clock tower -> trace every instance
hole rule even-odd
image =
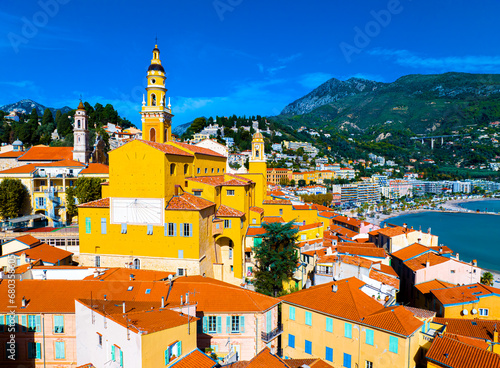
[[[78,161],[82,163],[88,163],[91,153],[89,146],[88,116],[86,114],[86,110],[81,100],[80,103],[75,113],[74,120],[74,141],[73,160]]]
[[[143,139],[149,141],[163,143],[171,141],[171,121],[172,117],[170,99],[166,105],[166,94],[165,79],[166,81],[165,71],[161,63],[160,56],[160,52],[156,44],[153,53],[153,58],[147,72],[147,78],[146,97],[143,98],[141,114],[142,120]]]

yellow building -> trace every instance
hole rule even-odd
[[[415,317],[411,311],[402,306],[384,308],[384,306],[360,290],[364,283],[356,278],[344,280],[312,287],[283,297],[282,314],[283,328],[282,347],[285,358],[301,359],[312,358],[320,358],[335,367],[353,368],[358,367],[412,368],[418,365],[420,344],[419,336],[423,322]]]

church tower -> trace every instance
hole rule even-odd
[[[264,149],[264,139],[262,134],[259,131],[253,135],[252,144],[252,152],[251,157],[249,161],[249,173],[257,173],[262,174],[265,178],[267,175],[267,167],[265,154]]]
[[[166,81],[165,71],[161,63],[160,56],[160,52],[156,44],[153,53],[153,58],[147,72],[147,77],[146,98],[143,98],[141,114],[142,120],[143,139],[150,141],[162,143],[171,141],[171,121],[172,117],[170,101],[166,105],[166,94],[165,79]]]
[[[86,114],[86,110],[81,100],[80,103],[75,113],[74,118],[74,125],[73,129],[74,133],[74,139],[73,160],[78,161],[82,163],[88,163],[90,156],[91,152],[89,146],[88,116]]]

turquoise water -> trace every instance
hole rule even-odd
[[[481,201],[467,202],[459,204],[459,206],[467,209],[475,211],[478,210],[482,212],[493,212],[500,213],[500,200],[483,200],[485,201]]]
[[[443,244],[451,248],[454,252],[458,252],[461,260],[469,262],[473,259],[477,259],[479,267],[500,272],[500,216],[496,215],[492,215],[468,213],[451,213],[429,212],[422,212],[388,219],[387,222],[399,225],[406,223],[416,229],[420,227],[425,232],[430,226],[432,235],[439,235],[439,244]],[[474,202],[476,207],[483,202]],[[467,204],[472,205],[472,201]]]

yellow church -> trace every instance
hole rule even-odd
[[[249,173],[237,175],[225,173],[227,158],[209,149],[173,141],[171,135],[172,112],[170,102],[166,105],[165,71],[161,63],[159,48],[155,46],[152,59],[147,74],[147,93],[143,101],[142,112],[143,140],[135,140],[109,152],[109,181],[103,185],[103,199],[79,205],[80,263],[84,266],[109,267],[125,267],[175,272],[179,275],[204,275],[235,284],[240,284],[245,277],[245,238],[249,226],[259,225],[265,211],[270,215],[281,214],[287,222],[295,218],[291,212],[292,204],[288,201],[274,201],[268,198],[266,178],[267,170],[263,135],[258,131],[253,137]]]

